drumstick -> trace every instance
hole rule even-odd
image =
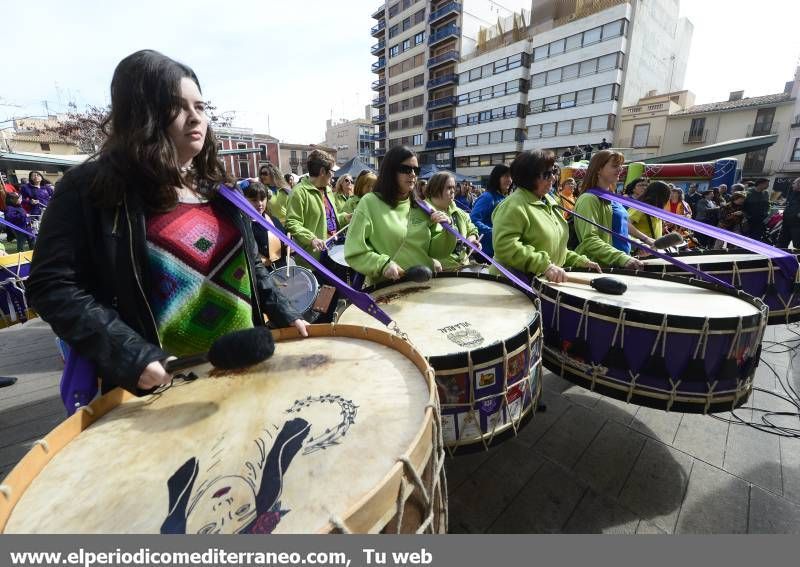
[[[625,283],[612,277],[582,277],[568,273],[565,276],[564,282],[574,283],[588,285],[600,292],[612,295],[622,295],[627,291],[627,287]]]
[[[466,260],[469,260],[471,256],[475,251],[475,249],[470,249],[470,250],[466,258]],[[477,244],[479,244],[481,241],[484,235],[485,234],[480,234],[477,240]]]
[[[340,234],[346,231],[349,227],[349,223],[337,231],[334,232],[332,236],[325,240],[325,246],[327,249],[328,244],[332,241],[336,239]]]
[[[171,373],[207,362],[216,368],[225,369],[241,369],[262,362],[273,356],[275,345],[271,332],[265,327],[255,327],[222,335],[213,342],[208,352],[176,358],[168,362],[164,365],[166,372]]]

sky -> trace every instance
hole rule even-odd
[[[369,48],[378,41],[368,32],[377,22],[370,14],[382,4],[379,0],[241,0],[225,3],[203,0],[138,0],[131,2],[100,0],[1,0],[3,23],[0,33],[0,129],[11,126],[10,118],[65,111],[70,100],[80,108],[109,103],[109,86],[115,65],[124,57],[142,48],[155,49],[190,66],[198,75],[204,96],[224,112],[233,111],[235,126],[249,127],[291,143],[317,143],[324,140],[326,119],[358,119],[375,94],[369,87],[377,76],[369,71],[375,59]],[[747,5],[727,0],[681,0],[681,13],[694,23],[694,33],[684,88],[694,91],[697,104],[728,99],[729,91],[744,90],[747,97],[781,92],[800,62],[799,3],[792,0],[763,0]]]

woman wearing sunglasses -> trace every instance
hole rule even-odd
[[[422,265],[441,272],[442,265],[431,257],[431,237],[430,222],[448,222],[448,216],[440,211],[434,212],[430,218],[411,216],[411,210],[417,207],[413,198],[413,193],[419,171],[418,161],[415,152],[404,146],[397,146],[388,150],[381,164],[377,181],[373,190],[362,197],[353,214],[345,243],[345,258],[348,265],[366,277],[366,284],[373,284],[387,279],[394,280],[400,279],[408,268]]]
[[[630,244],[621,239],[614,239],[606,232],[576,216],[574,223],[579,242],[575,250],[603,266],[620,266],[631,269],[640,269],[644,266],[640,261],[630,256]],[[585,191],[578,199],[575,206],[575,213],[625,236],[628,234],[628,215],[626,209]],[[586,172],[583,186],[588,189],[593,188],[613,193],[625,159],[621,153],[608,150],[600,150],[592,158]],[[614,240],[619,240],[615,245]]]
[[[562,267],[585,267],[599,271],[599,266],[588,258],[567,249],[568,225],[554,198],[550,192],[555,174],[555,154],[549,151],[532,150],[520,153],[512,162],[510,172],[517,189],[496,206],[493,216],[493,237],[494,259],[504,266],[527,274],[542,275],[552,282],[564,282],[565,272]],[[493,266],[489,272],[500,275]]]
[[[334,199],[337,211],[344,211],[348,200],[351,199],[354,193],[354,181],[351,175],[345,175],[339,178],[334,188]]]

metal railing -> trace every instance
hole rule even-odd
[[[371,135],[371,137],[372,141],[378,141],[385,140],[386,138],[386,132],[384,131],[379,131],[381,132],[376,132]]]
[[[705,143],[708,138],[709,130],[702,130],[701,132],[691,131],[685,131],[683,139],[683,144]]]
[[[455,96],[446,96],[435,99],[429,100],[426,107],[427,109],[431,109],[438,108],[446,106],[455,105],[457,100]]]
[[[378,90],[382,88],[386,83],[385,79],[381,79],[374,81],[371,86],[372,90]]]
[[[429,68],[442,63],[452,61],[458,61],[459,57],[458,51],[454,50],[450,50],[446,52],[429,59],[427,65]]]
[[[780,128],[780,123],[773,123],[769,125],[758,124],[756,123],[748,125],[746,135],[747,137],[756,136],[772,135],[777,134]]]
[[[381,114],[372,117],[372,121],[375,125],[376,124],[382,123],[386,121],[386,116],[385,114]]]
[[[376,55],[384,50],[386,45],[385,41],[381,40],[380,42],[376,44],[371,47],[371,54]]]
[[[458,75],[454,74],[448,74],[442,76],[431,79],[428,81],[427,86],[428,89],[435,88],[447,84],[453,83],[458,84]]]
[[[427,122],[426,127],[427,130],[452,127],[455,126],[455,118],[451,117],[448,118],[440,119]]]
[[[426,142],[426,149],[445,148],[451,148],[455,146],[455,139],[450,138],[446,139],[430,140]]]
[[[379,59],[379,60],[372,64],[372,72],[378,72],[384,68],[385,68],[386,62],[384,58]]]
[[[450,14],[455,13],[461,13],[462,9],[462,4],[457,2],[451,2],[431,13],[429,19],[429,23],[434,23],[444,17]]]
[[[385,8],[385,4],[381,4],[380,6],[373,11],[371,15],[373,19],[381,19],[383,16]]]
[[[431,34],[429,38],[428,44],[433,45],[451,36],[460,34],[460,27],[453,24],[449,24]]]
[[[384,30],[386,26],[386,24],[385,20],[380,20],[378,24],[377,24],[371,28],[371,35],[375,36],[378,33]]]
[[[385,104],[386,102],[386,97],[382,96],[378,97],[377,97],[372,100],[372,106],[381,106]]]

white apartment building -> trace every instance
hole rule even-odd
[[[679,0],[628,0],[598,11],[597,7],[608,6],[614,2],[599,2],[583,5],[583,11],[565,15],[556,12],[549,19],[546,11],[538,16],[535,2],[531,32],[532,46],[530,89],[528,95],[527,138],[523,149],[548,148],[560,152],[575,145],[598,144],[604,139],[613,144],[617,117],[622,106],[633,105],[649,91],[666,92],[680,89],[683,83],[693,27],[687,20],[678,18]]]
[[[372,123],[369,117],[351,120],[327,120],[324,145],[335,148],[337,152],[336,156],[338,165],[342,165],[356,156],[369,165],[374,166],[375,162],[373,151]]]

